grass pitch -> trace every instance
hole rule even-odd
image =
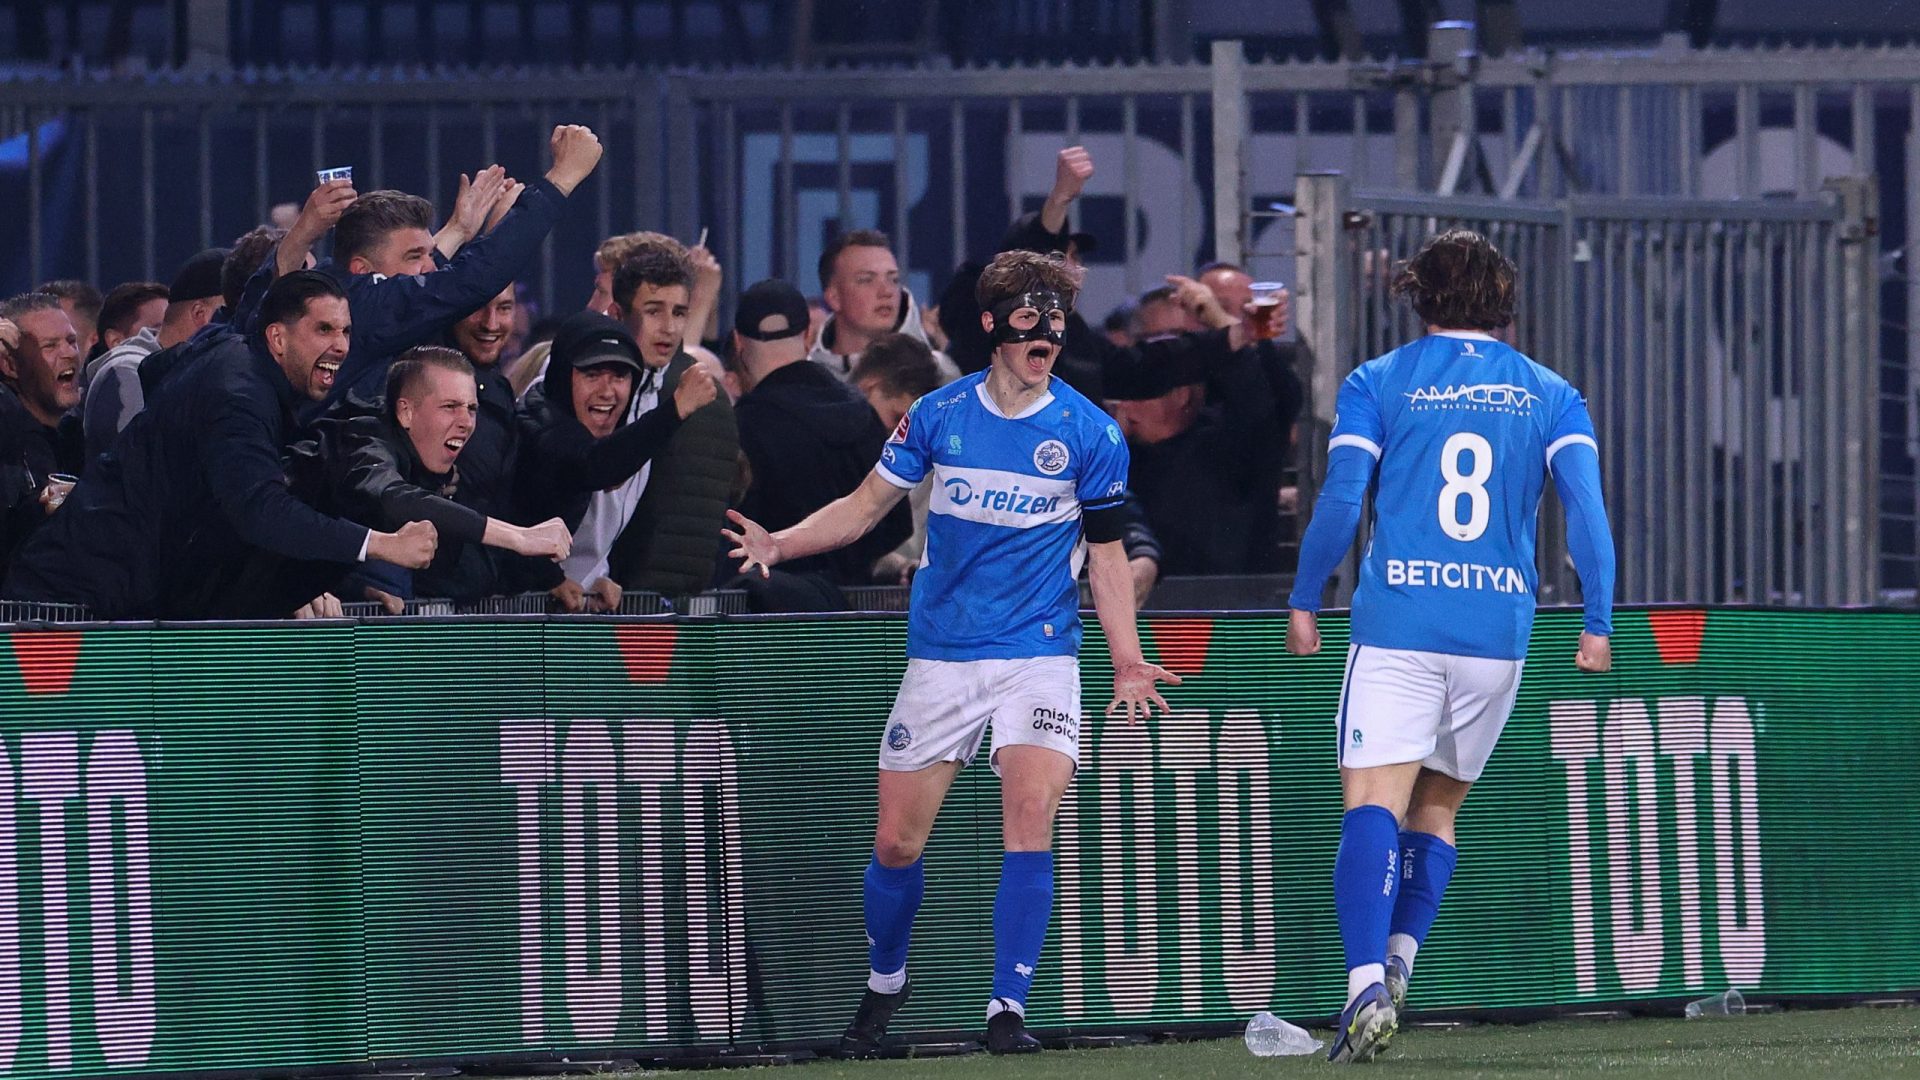
[[[1639,1019],[1548,1022],[1523,1025],[1481,1025],[1449,1030],[1403,1030],[1380,1059],[1366,1065],[1341,1067],[1355,1076],[1473,1078],[1496,1080],[1603,1077],[1618,1080],[1784,1080],[1920,1076],[1920,1008],[1795,1010],[1716,1020]],[[982,1054],[937,1059],[813,1063],[784,1070],[794,1080],[920,1080],[1011,1080],[1024,1077],[1066,1080],[1134,1080],[1138,1078],[1254,1078],[1327,1076],[1332,1068],[1320,1056],[1256,1059],[1238,1039],[1045,1053],[1021,1058],[995,1058]]]

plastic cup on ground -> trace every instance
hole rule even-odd
[[[1278,313],[1285,286],[1281,281],[1253,282],[1250,287],[1252,310],[1250,318],[1254,338],[1269,340],[1279,337]]]
[[[1687,1019],[1713,1018],[1744,1015],[1746,1010],[1743,995],[1736,989],[1731,988],[1720,994],[1690,1002],[1685,1007],[1685,1015]]]
[[[1261,1057],[1309,1055],[1315,1053],[1325,1046],[1324,1041],[1315,1038],[1306,1031],[1268,1012],[1260,1012],[1249,1021],[1244,1038],[1250,1052]]]

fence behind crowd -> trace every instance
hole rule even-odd
[[[131,626],[8,633],[0,649],[0,966],[0,1073],[11,1077],[392,1067],[561,1058],[581,1063],[818,1048],[838,1036],[866,978],[860,882],[871,843],[873,755],[903,666],[904,620],[873,616],[807,620],[463,619],[307,626]],[[1732,984],[1754,999],[1876,995],[1920,987],[1920,960],[1894,943],[1920,936],[1920,891],[1912,888],[1920,711],[1901,676],[1920,661],[1920,615],[1715,609],[1622,612],[1611,676],[1579,675],[1570,662],[1577,612],[1542,615],[1512,724],[1459,824],[1465,858],[1422,962],[1415,1008],[1444,1014],[1591,1009],[1611,1002],[1659,1011]],[[1342,1002],[1342,955],[1327,881],[1341,814],[1332,742],[1346,626],[1326,620],[1327,649],[1312,660],[1285,656],[1283,615],[1146,619],[1147,656],[1184,676],[1170,715],[1136,726],[1100,718],[1111,684],[1097,639],[1084,656],[1083,765],[1061,811],[1055,916],[1028,1010],[1038,1029],[1093,1034],[1227,1030],[1258,1010],[1323,1020]],[[981,766],[964,771],[927,855],[929,893],[914,934],[915,999],[893,1027],[916,1040],[976,1029],[991,972],[988,921],[1001,852],[994,781]],[[1847,798],[1806,799],[1809,779]],[[1848,933],[1832,932],[1835,903],[1849,912]]]
[[[7,291],[60,275],[105,282],[153,278],[197,248],[230,238],[307,192],[314,167],[353,163],[360,187],[399,186],[447,202],[457,173],[497,159],[519,176],[537,175],[548,129],[564,118],[599,130],[612,155],[547,245],[528,284],[544,310],[571,309],[588,295],[597,240],[632,227],[664,228],[690,242],[706,229],[734,284],[784,275],[811,292],[814,261],[835,230],[875,225],[891,232],[909,285],[926,301],[961,259],[991,253],[1011,215],[1045,198],[1060,145],[1086,144],[1098,168],[1072,219],[1103,242],[1091,256],[1084,305],[1096,317],[1123,298],[1216,255],[1293,282],[1295,175],[1337,168],[1363,189],[1511,197],[1640,196],[1710,200],[1816,199],[1829,176],[1879,177],[1859,215],[1883,254],[1860,299],[1907,315],[1871,324],[1860,347],[1878,365],[1862,385],[1883,419],[1866,453],[1879,488],[1878,596],[1910,600],[1920,579],[1920,396],[1920,275],[1904,271],[1908,237],[1920,235],[1920,48],[1688,49],[1679,40],[1657,49],[1477,56],[1465,24],[1444,24],[1429,35],[1429,56],[1400,62],[1246,63],[1236,42],[1215,43],[1209,64],[808,70],[499,69],[252,70],[202,77],[12,76],[0,85],[0,202],[27,208],[25,228],[0,256]],[[1699,336],[1674,354],[1691,371],[1720,366]],[[1813,307],[1826,300],[1779,282],[1778,304]],[[1772,596],[1813,595],[1776,576]],[[1760,503],[1735,513],[1766,516]]]
[[[1302,475],[1320,476],[1339,383],[1358,361],[1383,353],[1423,333],[1413,312],[1387,294],[1391,270],[1436,230],[1463,225],[1486,233],[1518,263],[1519,310],[1511,344],[1549,364],[1584,391],[1592,408],[1620,557],[1617,598],[1628,603],[1692,601],[1871,605],[1879,597],[1880,497],[1876,445],[1882,414],[1875,401],[1879,318],[1872,179],[1830,180],[1822,199],[1777,202],[1578,197],[1555,202],[1357,194],[1341,175],[1315,175],[1300,179],[1299,326],[1311,353],[1314,438],[1302,441],[1312,465]],[[1545,602],[1574,602],[1579,583],[1564,559],[1564,523],[1556,508],[1542,516],[1540,594]],[[1437,407],[1525,409],[1509,386],[1434,387]]]

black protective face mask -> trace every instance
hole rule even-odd
[[[1033,341],[1045,341],[1058,347],[1064,344],[1064,330],[1054,328],[1048,313],[1054,311],[1066,312],[1071,309],[1069,303],[1056,293],[1049,290],[1036,290],[1004,300],[990,309],[994,322],[992,337],[996,347],[1003,344]],[[1013,313],[1024,308],[1036,310],[1039,314],[1033,326],[1025,329],[1016,329],[1010,324]]]

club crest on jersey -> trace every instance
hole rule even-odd
[[[889,748],[897,752],[906,750],[912,742],[912,732],[902,723],[895,722],[889,729],[887,733],[887,743]]]
[[[1524,387],[1510,384],[1464,384],[1444,388],[1433,386],[1404,392],[1414,412],[1435,409],[1505,413],[1517,415],[1525,415],[1541,398]]]
[[[951,454],[956,456],[962,454],[962,440],[960,435],[956,433],[949,435],[948,444],[948,449]]]
[[[1057,440],[1049,439],[1038,446],[1034,452],[1033,461],[1036,468],[1042,473],[1049,476],[1057,475],[1065,469],[1069,462],[1069,453],[1064,444]]]

